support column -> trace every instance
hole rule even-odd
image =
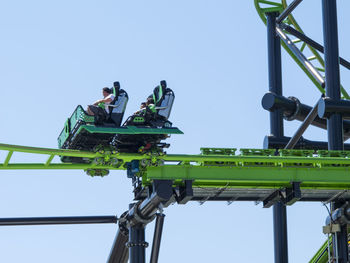
[[[277,12],[270,13],[267,13],[267,30],[268,52],[268,64],[269,86],[269,91],[282,96],[282,79],[281,56],[281,48],[280,39],[277,35],[276,30],[276,19],[280,13]],[[279,202],[273,206],[274,244],[274,255],[275,263],[288,263],[288,254],[287,231],[287,222],[286,207],[283,203]],[[278,138],[284,136],[283,125],[283,116],[281,110],[270,112],[270,130],[272,135]]]
[[[322,0],[323,25],[325,62],[326,84],[326,96],[338,102],[341,98],[340,85],[339,55],[338,40],[337,17],[337,11],[336,0]],[[328,144],[328,150],[343,150],[343,123],[341,114],[337,113],[338,114],[331,114],[327,122]],[[338,255],[338,263],[344,263],[348,262],[348,251],[347,228],[346,226],[342,226],[340,232],[333,235],[333,239],[337,245],[333,248],[338,252],[333,254]],[[341,203],[335,203],[331,204],[333,210],[342,205]]]
[[[339,53],[338,44],[337,13],[336,6],[336,0],[322,0],[323,22],[324,45],[325,49],[325,64],[326,86],[326,96],[330,98],[335,101],[340,101],[341,97],[340,86]],[[342,118],[341,114],[332,114],[329,118],[327,122],[328,139],[329,143],[328,144],[330,150],[343,150],[343,129]]]
[[[130,263],[145,263],[145,250],[147,246],[147,244],[145,241],[145,228],[142,224],[138,224],[140,225],[133,226],[129,228],[129,244],[128,242],[129,249],[129,253]]]

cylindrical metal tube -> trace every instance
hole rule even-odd
[[[146,218],[150,217],[151,216],[158,210],[159,204],[163,201],[165,201],[156,193],[152,193],[152,195],[141,203],[139,207],[139,214]]]
[[[264,109],[270,111],[274,111],[277,109],[281,109],[285,117],[291,119],[295,119],[299,121],[303,121],[312,109],[312,107],[302,103],[297,104],[297,99],[293,99],[284,97],[283,96],[279,96],[273,93],[266,93],[262,99],[262,105]],[[324,129],[327,129],[327,123],[326,119],[322,119],[318,116],[312,121],[311,125]],[[343,120],[343,125],[345,139],[350,137],[350,120]]]
[[[268,52],[268,63],[269,85],[269,91],[281,96],[282,94],[282,77],[281,54],[281,41],[276,32],[276,19],[279,14],[277,11],[272,13],[266,13],[267,19],[267,30]],[[287,226],[287,222],[286,209],[285,205],[278,201],[273,207],[274,245],[274,249],[275,263],[288,263]],[[278,109],[273,112],[270,112],[270,131],[273,136],[280,137],[284,137],[283,116],[282,110]]]
[[[125,227],[123,230],[119,229],[115,238],[113,244],[107,263],[127,263],[129,258],[129,251],[126,245],[128,241],[128,231]]]
[[[313,108],[305,104],[299,103],[298,105],[298,101],[295,97],[294,99],[290,98],[285,98],[287,97],[277,95],[273,93],[266,93],[262,99],[262,105],[264,109],[270,111],[274,111],[278,109],[281,109],[285,118],[294,119],[301,121],[303,121],[312,109]],[[313,120],[312,125],[323,129],[327,129],[326,120],[317,117]],[[349,127],[350,129],[350,122]]]
[[[267,31],[268,59],[269,91],[274,93],[278,95],[282,95],[282,77],[281,54],[281,48],[280,39],[276,33],[276,18],[278,15],[277,11],[274,13],[267,13]],[[271,134],[278,137],[283,137],[283,118],[282,113],[279,109],[275,111],[270,113],[270,124]]]
[[[287,240],[288,242],[287,236],[282,235],[287,233],[287,223],[286,206],[281,202],[277,202],[273,207],[273,223],[274,235],[275,235],[274,239],[275,255],[274,255],[276,263],[288,263],[288,245]]]
[[[326,90],[326,96],[335,101],[341,101],[340,82],[339,55],[338,39],[337,16],[336,0],[322,0],[323,28],[325,59]],[[330,150],[343,150],[343,121],[340,113],[334,113],[336,114],[331,114],[327,121],[328,145]],[[336,259],[337,262],[348,262],[349,257],[348,252],[347,227],[342,226],[340,232],[333,234],[333,240],[336,245],[333,246],[334,254],[339,256]],[[332,203],[331,206],[336,209],[339,204],[337,203]]]
[[[278,95],[274,94],[276,93],[268,92],[263,97],[261,102],[264,109],[270,111],[274,111],[280,109],[282,110],[284,114],[288,114],[289,113],[290,115],[296,111],[296,102],[288,98]]]
[[[340,80],[339,57],[338,36],[337,19],[336,0],[322,0],[323,24],[324,43],[325,55],[325,64],[326,86],[326,96],[330,98],[335,101],[341,101]],[[327,124],[329,147],[330,150],[343,150],[343,138],[342,119],[341,115],[337,113],[338,114],[332,114],[327,121]]]
[[[145,228],[142,224],[138,224],[138,225],[130,227],[129,230],[129,244],[128,242],[129,249],[130,263],[145,263],[145,248],[147,247],[147,243],[145,241]]]
[[[330,117],[332,113],[339,113],[341,114],[343,118],[350,118],[350,101],[346,100],[335,100],[328,98],[323,98],[323,99],[319,101],[318,108],[318,116],[321,118],[328,118]]]
[[[21,218],[0,218],[0,226],[9,226],[30,225],[47,225],[70,224],[96,224],[117,223],[118,219],[116,216],[74,216],[72,217],[43,217]]]
[[[158,261],[160,248],[162,233],[165,215],[163,214],[156,214],[156,221],[155,225],[153,241],[152,248],[150,263],[157,263]]]

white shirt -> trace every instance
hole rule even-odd
[[[109,107],[110,103],[114,100],[115,96],[112,94],[110,94],[103,99],[111,99],[111,102],[109,103],[105,103],[105,109],[108,114],[109,112]]]

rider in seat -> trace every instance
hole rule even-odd
[[[113,101],[115,97],[112,93],[111,89],[110,88],[106,87],[102,89],[102,93],[104,98],[93,103],[93,105],[88,105],[87,111],[89,115],[95,116],[96,122],[97,123],[102,123],[106,120],[109,113],[109,107],[108,105]]]
[[[134,115],[140,116],[144,115],[145,109],[146,111],[147,104],[146,102],[142,102],[140,106],[140,109],[133,114]]]
[[[147,98],[146,108],[138,111],[128,118],[122,126],[140,126],[163,127],[171,127],[172,124],[168,120],[175,96],[172,90],[168,88],[165,81],[161,81],[159,85],[154,89],[152,94]]]

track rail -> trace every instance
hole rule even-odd
[[[197,155],[177,154],[136,154],[119,153],[112,151],[88,152],[72,150],[41,148],[4,144],[0,144],[0,151],[8,151],[5,159],[0,165],[0,170],[35,169],[43,169],[47,170],[54,169],[79,169],[83,170],[92,169],[127,170],[127,164],[133,161],[139,161],[139,171],[136,175],[142,178],[143,185],[149,185],[153,180],[160,179],[173,180],[176,184],[180,184],[185,180],[193,180],[194,187],[212,187],[220,188],[224,186],[239,188],[277,188],[290,186],[291,182],[301,182],[301,188],[308,189],[350,189],[350,151],[321,151],[315,152],[311,150],[280,150],[277,157],[274,150],[250,149],[243,149],[239,151],[235,149],[201,148],[202,153]],[[43,163],[21,163],[11,162],[12,155],[17,152],[38,155],[48,155],[48,160]],[[88,163],[52,163],[54,156],[65,156],[85,158]]]

